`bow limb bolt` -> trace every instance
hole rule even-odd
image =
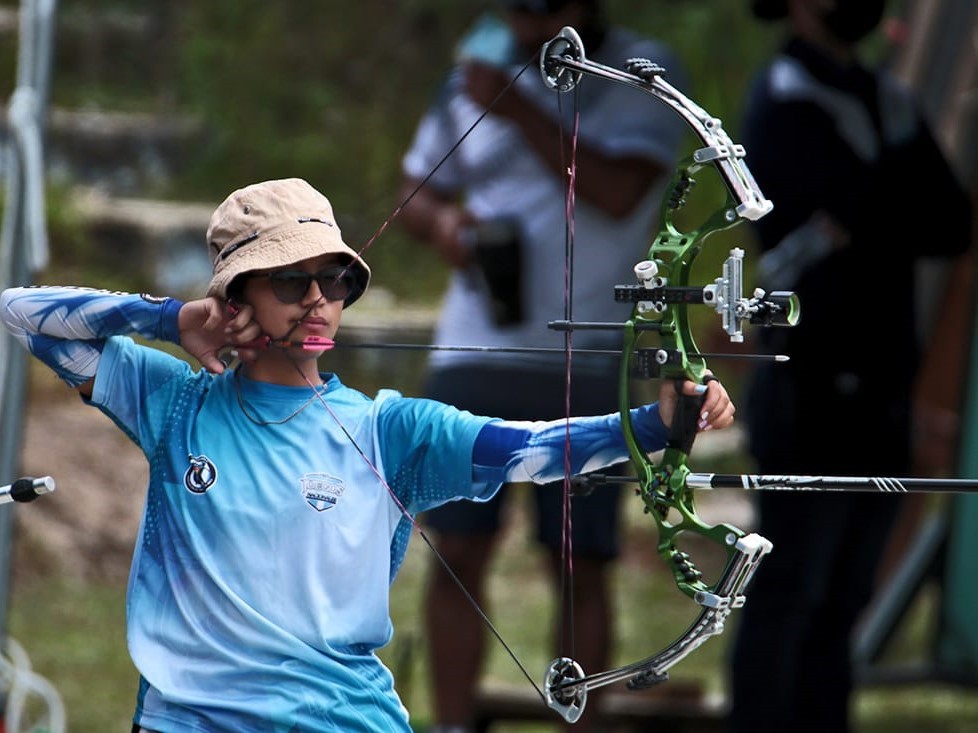
[[[801,312],[794,293],[755,291],[750,299],[742,295],[742,249],[732,249],[721,276],[705,287],[690,286],[691,265],[709,234],[764,216],[773,206],[764,197],[743,161],[744,147],[733,143],[717,120],[661,78],[664,70],[647,59],[629,59],[624,72],[587,60],[580,37],[572,28],[565,28],[542,49],[540,65],[544,81],[556,91],[569,91],[587,74],[632,86],[668,105],[687,122],[704,145],[679,163],[661,209],[662,227],[650,246],[648,258],[634,267],[639,284],[616,286],[615,300],[634,304],[630,319],[624,324],[602,324],[624,332],[619,395],[623,433],[637,474],[638,492],[659,530],[658,552],[670,569],[677,587],[702,608],[687,632],[663,650],[639,662],[604,672],[586,674],[574,660],[565,657],[552,661],[545,678],[546,703],[571,723],[583,714],[588,690],[626,680],[630,689],[639,689],[667,680],[668,670],[709,638],[722,632],[728,614],[745,603],[744,591],[763,556],[772,549],[770,541],[727,524],[709,525],[698,515],[694,503],[687,462],[696,434],[701,398],[680,395],[667,446],[659,461],[653,461],[638,442],[630,417],[629,383],[634,376],[703,382],[708,375],[705,359],[695,346],[688,314],[689,304],[705,304],[716,310],[731,341],[743,341],[742,322],[784,326],[795,325]],[[684,205],[696,173],[706,165],[716,170],[725,184],[727,200],[696,229],[682,232],[673,217]],[[688,554],[678,549],[677,538],[686,532],[699,535],[725,548],[727,561],[716,583],[708,584]],[[641,340],[651,332],[658,333],[659,346],[640,349]],[[554,322],[552,328],[573,329],[574,322]]]

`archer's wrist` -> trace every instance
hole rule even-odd
[[[183,301],[173,298],[167,298],[162,301],[160,307],[161,311],[160,316],[159,339],[180,345],[180,333],[179,314],[184,305]]]
[[[640,407],[631,409],[632,424],[636,431],[636,436],[640,444],[648,451],[655,451],[665,447],[669,436],[669,429],[662,420],[658,402]]]

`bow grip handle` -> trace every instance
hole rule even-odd
[[[690,454],[698,430],[699,416],[706,396],[695,395],[691,396],[683,393],[682,389],[685,378],[674,379],[674,387],[677,392],[677,402],[666,446],[671,449],[678,450],[685,454]]]

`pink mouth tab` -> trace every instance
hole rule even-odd
[[[319,336],[306,336],[300,343],[303,349],[307,351],[322,350],[329,350],[335,347],[335,342],[331,338]],[[290,345],[299,345],[294,342],[290,342]]]
[[[323,351],[333,349],[336,343],[330,338],[318,336],[310,336],[306,337],[300,341],[296,341],[284,339],[272,339],[266,335],[247,343],[238,345],[238,348],[248,349],[263,350],[272,347],[276,347],[285,349],[295,347],[300,347],[306,351]]]

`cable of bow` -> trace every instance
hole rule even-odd
[[[545,703],[547,698],[541,688],[471,593],[464,585],[427,535],[419,523],[329,405],[325,397],[293,361],[295,368],[314,393],[313,400],[318,400],[394,502],[401,514],[428,547],[490,631]],[[380,225],[357,252],[357,258],[373,245],[420,190],[456,151],[499,101],[514,86],[521,75],[535,63],[537,58],[535,53],[519,70],[488,106]],[[566,577],[561,578],[561,597],[573,593],[571,556],[570,497],[570,384],[572,345],[572,334],[566,333],[564,351],[566,362],[565,408],[567,424],[565,443],[564,524],[562,547]],[[574,186],[576,175],[577,109],[571,140],[570,160],[566,162],[567,178],[565,209],[565,318],[572,318],[570,294],[572,289]],[[338,345],[332,339],[311,337],[296,341],[290,339],[291,330],[281,338],[262,337],[240,347],[257,349],[278,348],[282,349],[299,348],[309,351],[326,351]],[[547,352],[548,348],[448,347],[406,344],[367,344],[362,346],[368,348],[433,349],[452,350],[478,350],[504,353]],[[565,151],[563,131],[559,126],[561,154]],[[342,278],[352,266],[352,262],[335,277]]]

